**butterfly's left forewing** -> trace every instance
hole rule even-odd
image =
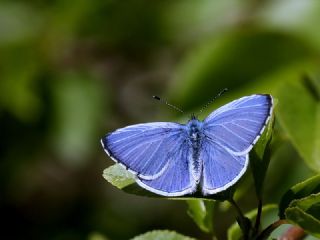
[[[137,183],[150,191],[167,196],[179,196],[193,191],[193,184],[189,169],[189,147],[185,142],[186,139],[184,126],[176,123],[158,122],[152,123],[138,124],[119,129],[109,134],[105,137],[101,141],[104,148],[108,155],[114,160],[122,165],[137,176]]]

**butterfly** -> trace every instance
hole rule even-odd
[[[137,183],[143,188],[157,194],[170,197],[188,195],[200,190],[203,195],[215,194],[225,190],[236,183],[246,171],[249,160],[249,152],[258,140],[272,115],[273,107],[273,99],[271,95],[265,94],[256,94],[237,99],[217,109],[202,121],[197,119],[194,114],[186,124],[182,124],[171,122],[153,122],[133,125],[118,129],[108,134],[101,139],[102,146],[109,157],[135,175]]]

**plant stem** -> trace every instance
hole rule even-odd
[[[236,210],[238,214],[238,219],[239,219],[238,223],[242,231],[243,235],[243,239],[246,240],[249,238],[249,232],[251,228],[248,228],[248,221],[250,221],[249,219],[245,217],[245,216],[238,205],[237,204],[232,197],[230,200],[229,198],[229,202],[233,205]]]
[[[277,228],[281,225],[283,224],[287,224],[288,223],[287,221],[283,219],[280,219],[275,222],[271,224],[259,234],[259,236],[255,239],[259,240],[263,240],[267,239],[270,234]]]
[[[235,199],[230,199],[229,202],[233,205],[236,210],[238,214],[241,218],[245,218],[245,217],[240,208],[236,203],[234,200]]]
[[[258,204],[257,213],[255,224],[253,230],[253,235],[256,235],[258,233],[260,225],[262,210],[262,200],[259,196],[258,200]]]

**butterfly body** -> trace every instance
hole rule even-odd
[[[185,129],[186,127],[187,134],[186,141],[188,141],[191,151],[192,152],[189,164],[191,167],[192,177],[193,175],[194,181],[198,184],[200,181],[200,179],[202,171],[202,162],[200,158],[200,155],[201,143],[204,136],[202,129],[203,123],[204,122],[200,121],[194,117],[192,117],[192,119],[187,123]]]
[[[142,187],[152,192],[165,196],[180,196],[191,194],[200,189],[203,195],[214,194],[225,190],[237,182],[247,169],[249,159],[248,154],[262,133],[272,113],[273,101],[271,95],[251,95],[231,102],[212,112],[204,121],[200,121],[193,115],[186,125],[182,124],[166,122],[159,122],[138,124],[119,129],[105,136],[101,141],[106,153],[115,161],[122,165],[136,176],[136,182]]]

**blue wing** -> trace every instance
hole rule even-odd
[[[138,179],[137,183],[144,188],[155,193],[166,196],[180,196],[192,193],[196,191],[197,185],[191,173],[191,166],[192,156],[191,149],[186,139],[184,137],[176,139],[173,145],[173,150],[170,155],[168,155],[169,160],[169,164],[163,174],[157,178],[152,180]]]
[[[272,113],[273,101],[271,95],[251,95],[231,102],[218,109],[212,113],[204,120],[203,129],[204,137],[200,154],[203,164],[202,191],[205,195],[217,193],[226,189],[236,183],[245,172],[248,164],[248,154],[261,135]]]
[[[241,156],[236,156],[232,154],[217,144],[209,140],[203,140],[200,156],[203,162],[202,186],[202,191],[204,195],[213,194],[220,192],[226,189],[236,183],[245,172],[247,168],[248,164],[248,154]]]
[[[148,190],[166,196],[179,196],[193,191],[192,179],[189,171],[188,146],[185,142],[185,129],[183,125],[173,123],[158,122],[154,123],[138,124],[119,129],[109,134],[101,140],[103,146],[106,152],[112,159],[121,164],[137,176],[137,183]]]
[[[231,102],[218,109],[209,115],[204,121],[203,129],[205,136],[235,155],[243,155],[248,153],[259,138],[263,131],[272,113],[273,101],[271,95],[250,95],[252,96],[243,97],[237,100]]]

